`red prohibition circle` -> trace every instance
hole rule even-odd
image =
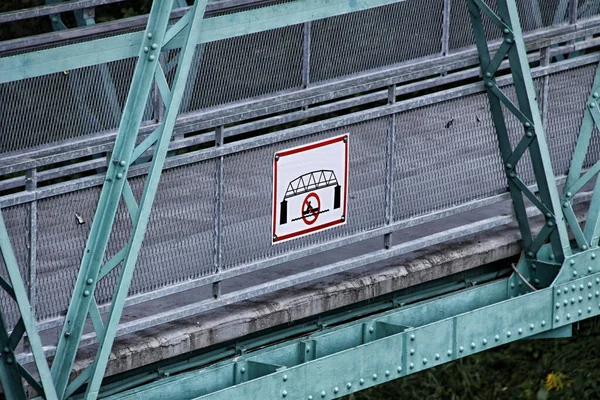
[[[321,205],[319,196],[315,193],[310,193],[304,200],[302,205],[302,209],[301,211],[303,220],[307,225],[311,225],[315,223],[318,217]],[[313,198],[316,200],[316,206],[310,202],[310,199]]]

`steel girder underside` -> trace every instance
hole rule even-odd
[[[563,336],[573,323],[600,314],[600,258],[596,257],[600,232],[600,184],[595,185],[587,221],[582,230],[572,210],[573,197],[600,172],[600,162],[583,173],[583,166],[594,128],[600,125],[599,97],[600,73],[594,82],[569,175],[562,196],[558,192],[530,72],[515,0],[498,0],[494,10],[482,0],[468,0],[469,12],[478,49],[482,72],[497,133],[509,187],[523,240],[524,253],[514,274],[510,277],[408,306],[243,355],[200,370],[180,374],[115,395],[111,398],[148,399],[168,396],[175,398],[286,398],[303,399],[334,398],[519,339],[542,335]],[[3,354],[0,364],[0,377],[5,393],[13,399],[26,398],[22,377],[42,396],[49,399],[65,398],[73,395],[93,399],[100,395],[103,376],[142,242],[196,47],[201,34],[212,34],[203,25],[205,1],[198,1],[180,21],[169,27],[168,23],[173,1],[154,2],[144,37],[140,36],[138,61],[96,213],[52,368],[48,366],[25,289],[4,223],[0,217],[0,244],[9,279],[1,279],[0,284],[16,301],[22,316],[14,328],[8,328],[0,314],[0,338]],[[122,197],[131,215],[134,227],[127,245],[105,265],[103,259],[118,204]],[[100,345],[94,363],[71,383],[69,378],[88,315],[92,320]],[[163,123],[141,143],[136,143],[146,99],[154,81],[158,87],[166,109]],[[107,322],[101,319],[93,296],[97,282],[118,266],[120,274]],[[128,168],[151,148],[154,156],[139,205],[127,181]],[[159,51],[173,42],[182,48],[173,84],[169,84],[157,59]],[[40,381],[15,361],[14,350],[25,332],[28,336]],[[515,104],[496,84],[496,74],[505,57],[509,59],[517,100]],[[487,19],[504,33],[503,43],[493,56],[489,54],[482,18]],[[528,150],[539,194],[533,193],[519,176],[520,161]],[[526,201],[532,203],[546,219],[545,227],[535,236],[529,226]],[[522,137],[514,147],[509,139],[504,116],[508,111],[523,125]],[[350,1],[343,6],[358,9],[367,7]],[[576,248],[569,241],[569,229],[575,238]]]

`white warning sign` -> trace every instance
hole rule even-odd
[[[277,152],[274,156],[273,183],[273,222],[272,243],[275,244],[347,223],[348,146],[349,134],[340,136]]]

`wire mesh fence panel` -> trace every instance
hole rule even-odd
[[[29,215],[30,215],[29,204],[24,204],[16,206],[2,209],[2,213],[7,229],[12,247],[26,288],[29,289],[30,276],[29,259],[29,236],[30,232]],[[0,305],[5,321],[11,329],[17,321],[20,315],[16,302],[7,294],[5,290],[0,289]],[[0,255],[0,275],[10,283],[4,259]]]
[[[213,263],[215,160],[163,171],[151,216],[130,289],[129,294],[143,293],[172,284],[212,273],[214,269]],[[38,318],[42,320],[59,316],[65,311],[74,285],[92,220],[96,209],[100,187],[88,189],[42,200],[39,205],[38,278],[39,297]],[[131,217],[122,202],[118,210],[105,258],[105,262],[126,245],[131,233]],[[98,304],[104,304],[110,301],[118,278],[119,266],[99,282],[95,294]],[[133,192],[139,199],[143,190],[144,178],[138,177],[130,180]]]
[[[561,23],[567,22],[569,17],[567,3],[565,0],[517,0],[517,5],[523,31],[526,32]],[[469,16],[468,8],[466,0],[452,0],[451,9],[449,47],[452,50],[456,50],[471,46],[475,43]],[[491,40],[502,38],[502,32],[487,16],[482,13],[482,19],[487,39]],[[486,2],[493,11],[497,13],[496,0],[487,0]]]
[[[3,105],[0,109],[0,153],[4,153],[48,144],[89,134],[117,128],[121,117],[121,112],[128,93],[134,69],[135,58],[122,60],[8,83],[0,84],[0,101]],[[153,111],[152,95],[150,94],[144,116],[145,121],[151,119]]]
[[[427,56],[442,53],[442,43],[443,0],[408,0],[402,2],[312,22],[311,35],[311,54],[310,77],[311,82],[317,82]]]
[[[225,157],[224,172],[223,210],[222,219],[223,226],[222,237],[224,267],[229,268],[278,255],[378,227],[383,225],[385,216],[386,145],[390,126],[389,117],[384,117],[314,135],[259,148]],[[273,156],[279,151],[339,135],[349,133],[349,148],[347,224],[302,238],[295,239],[272,246],[273,196]]]
[[[596,0],[578,0],[578,19],[584,19],[589,18],[600,15],[600,3]]]
[[[188,81],[188,87],[182,99],[182,112],[187,112],[280,91],[300,87],[302,79],[302,46],[303,40],[302,25],[294,25],[286,27],[204,44],[197,46],[194,61]],[[174,75],[179,50],[172,50],[164,55],[165,65],[169,72],[167,76],[170,83]]]
[[[395,142],[393,181],[393,203],[394,217],[396,221],[432,212],[503,192],[506,186],[506,182],[499,153],[495,131],[488,108],[488,104],[485,94],[477,94],[397,114],[397,132]]]
[[[554,74],[549,76],[547,136],[554,170],[556,175],[566,175],[570,166],[580,128],[596,70],[596,64]],[[591,139],[589,151],[586,160],[585,167],[589,167],[599,159],[600,153],[600,140],[597,134],[593,134]]]

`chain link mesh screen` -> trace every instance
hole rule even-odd
[[[521,21],[521,25],[524,32],[531,31],[556,24],[559,24],[568,21],[568,9],[560,8],[559,5],[562,0],[517,0],[517,5]],[[464,48],[475,44],[466,0],[452,0],[450,22],[449,48],[452,50]],[[482,13],[482,17],[487,39],[491,40],[502,38],[502,33],[500,29],[496,27],[486,15]],[[486,2],[493,11],[497,13],[496,0],[487,0]]]
[[[316,82],[422,57],[441,53],[442,40],[443,0],[411,0],[312,22],[310,81]]]
[[[187,112],[279,91],[300,87],[302,80],[302,55],[303,29],[301,24],[199,45],[196,49],[195,58],[188,81],[188,89],[183,96],[181,111]],[[180,51],[174,50],[165,55],[165,67],[170,70],[168,76],[171,83],[176,69],[173,65]]]
[[[2,213],[7,229],[12,247],[25,285],[28,290],[30,277],[29,260],[29,234],[30,230],[29,217],[30,213],[29,208],[30,204],[24,204],[18,206],[2,209]],[[4,290],[0,288],[0,305],[4,319],[9,328],[7,329],[12,329],[20,316],[18,309],[17,304]],[[0,256],[0,275],[10,283],[3,257]]]
[[[0,153],[4,153],[52,143],[89,134],[117,128],[119,123],[133,74],[135,58],[122,60],[8,83],[0,84],[0,100],[3,104],[0,108]],[[148,120],[152,118],[153,106],[151,93],[143,119]]]
[[[215,160],[168,170],[163,172],[129,293],[130,295],[145,292],[214,272],[212,255],[214,232]],[[56,317],[66,310],[76,278],[91,223],[96,209],[100,188],[96,187],[39,201],[38,282],[39,282],[37,312],[40,320]],[[126,209],[121,202],[105,258],[106,262],[125,245],[131,232],[131,219]],[[116,269],[99,283],[95,294],[98,304],[110,302],[118,276]],[[144,180],[140,178],[130,179],[132,188],[138,199],[143,189]],[[83,224],[78,223],[75,213],[82,217]]]
[[[229,268],[282,254],[383,225],[385,214],[386,145],[390,124],[389,116],[329,131],[324,133],[263,147],[226,157],[224,166],[223,225],[222,241],[223,245],[223,260],[225,268]],[[338,228],[324,231],[284,243],[272,245],[272,201],[273,167],[272,162],[275,152],[335,136],[350,133],[349,162],[348,204],[347,224]]]
[[[461,204],[468,201],[493,195],[505,191],[506,181],[501,162],[494,128],[485,94],[477,94],[397,114],[397,132],[395,142],[394,163],[393,200],[394,220],[401,220]]]

